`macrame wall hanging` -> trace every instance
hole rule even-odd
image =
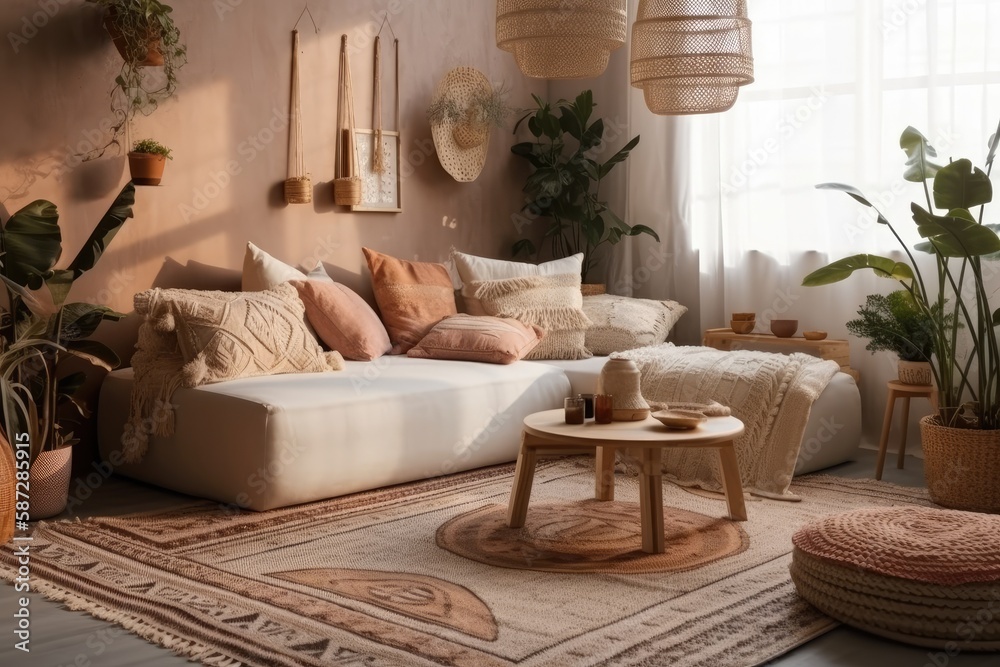
[[[362,186],[358,159],[355,142],[355,124],[353,90],[348,52],[348,36],[344,34],[341,41],[338,122],[338,126],[334,188],[335,204],[348,206],[360,204],[362,200]]]
[[[289,144],[287,170],[287,177],[283,186],[286,204],[307,204],[312,202],[312,183],[305,166],[301,111],[301,100],[298,57],[300,50],[298,24],[307,12],[317,34],[319,30],[311,13],[306,5],[292,30],[292,49],[289,124]]]

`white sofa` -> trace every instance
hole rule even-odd
[[[117,370],[107,377],[101,389],[98,422],[101,454],[121,475],[236,507],[261,511],[516,460],[523,417],[534,412],[559,407],[568,394],[593,392],[605,357],[576,361],[518,362],[507,366],[386,356],[372,362],[348,362],[344,372],[269,376],[239,380],[176,391],[173,400],[176,410],[175,434],[171,438],[151,437],[149,450],[141,463],[124,464],[118,451],[128,411],[132,369]],[[852,377],[839,373],[813,406],[796,472],[800,474],[851,459],[860,440],[860,395]]]

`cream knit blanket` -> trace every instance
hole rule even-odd
[[[732,414],[745,424],[745,433],[734,441],[744,490],[761,496],[794,499],[788,490],[812,405],[839,369],[838,363],[799,353],[788,355],[749,351],[723,351],[702,347],[677,347],[668,343],[614,354],[610,357],[632,359],[641,371],[641,391],[647,401],[668,404],[717,401],[731,409]],[[679,448],[664,450],[664,476],[684,486],[695,486],[714,491],[722,491],[716,451],[711,449]]]

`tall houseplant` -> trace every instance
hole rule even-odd
[[[73,433],[66,428],[59,410],[68,407],[87,417],[86,407],[77,396],[86,379],[85,372],[66,373],[62,362],[73,356],[107,370],[117,367],[121,361],[110,348],[89,338],[103,320],[121,320],[124,315],[104,306],[86,303],[67,303],[67,298],[75,280],[94,266],[128,217],[132,217],[135,187],[130,182],[122,190],[67,268],[55,268],[62,251],[58,211],[53,203],[43,200],[32,202],[12,215],[0,229],[0,275],[7,297],[7,308],[0,311],[0,358],[4,359],[2,392],[3,398],[3,427],[9,442],[20,442],[27,433],[32,463],[42,455],[75,444]]]
[[[187,61],[186,46],[181,42],[180,33],[172,18],[172,7],[158,0],[89,0],[105,8],[105,26],[123,59],[111,91],[111,107],[116,119],[109,145],[116,144],[127,126],[137,114],[148,115],[154,112],[160,103],[175,94],[178,83],[177,72]],[[148,68],[157,68],[153,73]]]
[[[549,242],[553,257],[563,257],[583,252],[582,280],[587,282],[589,272],[594,268],[599,258],[597,253],[604,245],[613,246],[626,236],[648,235],[660,241],[654,230],[644,225],[629,225],[610,209],[601,197],[600,189],[602,182],[616,166],[626,160],[639,141],[639,136],[634,137],[603,163],[596,160],[604,148],[604,119],[590,120],[595,107],[592,92],[586,89],[572,101],[559,100],[554,107],[535,96],[536,108],[525,114],[515,125],[514,133],[524,121],[535,140],[516,144],[511,149],[512,153],[525,159],[534,167],[523,188],[529,199],[522,210],[551,221],[542,238]],[[521,239],[512,246],[512,253],[516,256],[522,253],[536,254],[535,244],[529,239]]]
[[[819,286],[843,280],[858,270],[871,269],[879,276],[896,280],[930,321],[933,344],[932,371],[938,394],[938,413],[921,421],[928,486],[935,501],[949,506],[1000,512],[1000,380],[1000,354],[995,327],[1000,325],[1000,310],[991,310],[984,269],[1000,255],[1000,240],[996,225],[983,224],[984,206],[992,200],[993,192],[990,176],[1000,137],[1000,130],[991,138],[984,171],[963,158],[942,166],[933,161],[937,153],[921,133],[910,126],[901,134],[900,145],[907,157],[903,178],[922,185],[923,202],[911,204],[912,218],[923,241],[911,250],[902,240],[895,227],[862,192],[846,184],[828,183],[816,187],[843,191],[863,205],[875,210],[877,221],[894,235],[908,258],[908,263],[866,253],[844,258],[806,276],[804,286]],[[934,258],[934,283],[924,278],[912,252],[928,253]]]

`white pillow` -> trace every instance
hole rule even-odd
[[[661,301],[609,295],[583,296],[582,309],[593,324],[586,330],[585,340],[586,348],[595,355],[606,356],[612,353],[663,343],[667,338],[671,329],[688,309],[672,299]]]
[[[242,291],[246,292],[272,289],[282,283],[292,280],[298,280],[307,279],[330,283],[335,283],[323,268],[321,263],[317,262],[314,268],[307,274],[275,258],[252,243],[248,242],[244,261],[242,277]]]
[[[452,257],[462,283],[461,290],[466,312],[473,315],[487,315],[477,296],[471,283],[535,276],[549,276],[565,274],[581,274],[584,254],[580,253],[564,258],[536,265],[529,263],[517,262],[485,258],[452,250]]]

